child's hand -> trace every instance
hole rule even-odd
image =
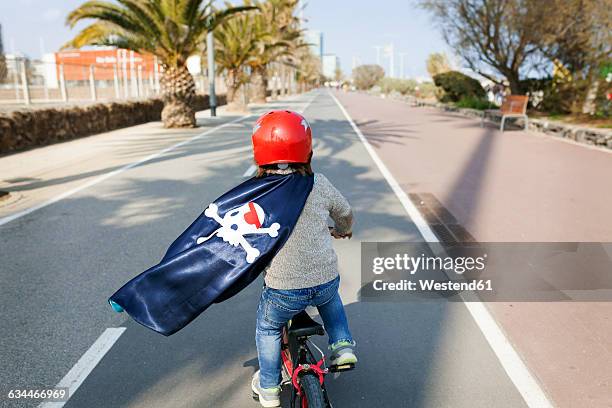
[[[329,227],[330,233],[335,239],[342,239],[346,238],[350,239],[352,236],[352,232],[349,232],[345,234],[342,234],[336,231],[336,229],[332,227]]]

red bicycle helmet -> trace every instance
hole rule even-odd
[[[260,166],[269,164],[288,163],[308,163],[312,150],[312,133],[309,125],[305,118],[296,112],[285,110],[277,110],[268,112],[260,117],[253,128],[252,139],[255,163]]]

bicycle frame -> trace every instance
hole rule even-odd
[[[300,376],[308,372],[312,372],[317,375],[322,391],[326,406],[330,408],[332,407],[328,397],[324,381],[324,376],[330,371],[325,365],[325,356],[317,361],[312,352],[308,346],[309,336],[306,336],[294,338],[288,334],[287,326],[285,326],[282,332],[281,353],[282,363],[292,385],[291,398],[291,406],[295,407],[297,396],[301,396],[302,391],[299,382]],[[306,407],[303,399],[302,408]]]

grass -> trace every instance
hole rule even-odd
[[[499,108],[494,104],[486,100],[473,97],[465,97],[458,101],[454,103],[456,107],[461,108],[466,108],[479,110],[494,109]]]

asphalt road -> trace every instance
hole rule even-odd
[[[169,244],[212,200],[244,179],[244,173],[251,166],[250,132],[255,116],[235,122],[131,168],[116,173],[57,202],[0,225],[2,344],[0,351],[3,406],[31,406],[37,404],[4,400],[8,388],[51,387],[58,383],[107,328],[127,328],[67,403],[65,407],[258,407],[251,399],[250,378],[257,366],[254,333],[255,314],[261,283],[257,282],[232,299],[209,309],[187,328],[167,338],[147,330],[122,315],[112,313],[105,300],[127,280],[158,261]],[[327,92],[315,91],[290,101],[272,103],[255,111],[280,107],[305,111],[315,138],[314,168],[328,177],[349,199],[357,216],[353,240],[336,242],[340,262],[342,295],[353,334],[358,343],[359,368],[352,372],[328,377],[328,388],[335,407],[520,407],[526,404],[464,304],[442,300],[413,303],[359,301],[360,275],[360,241],[421,241],[421,235],[337,104]],[[118,143],[131,136],[130,131],[107,136],[107,150],[93,158],[87,156],[87,143],[100,143],[100,137],[75,141],[85,158],[62,167],[63,176],[38,182],[45,195],[40,199],[34,187],[14,206],[22,211],[93,179],[76,177],[84,169],[96,168],[87,177],[100,177],[146,155],[176,143],[238,117],[223,116],[197,130],[171,134],[168,141],[154,124],[140,129],[142,142]],[[17,211],[3,205],[4,217]],[[24,168],[21,178],[33,177]],[[120,148],[122,155],[112,155]]]

